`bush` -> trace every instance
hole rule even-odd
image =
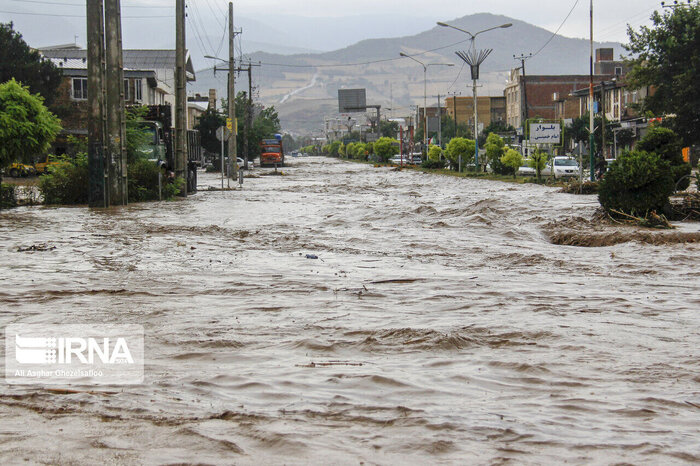
[[[656,210],[661,211],[667,206],[669,197],[674,192],[674,183],[670,164],[656,154],[640,151],[635,151],[630,153],[625,153],[618,157],[610,166],[608,171],[599,183],[599,202],[608,211],[615,210],[634,215],[645,217],[649,211]]]
[[[438,161],[441,159],[442,153],[443,152],[441,147],[439,146],[433,145],[429,147],[428,155],[428,159],[432,161]]]
[[[661,127],[652,127],[637,145],[635,150],[658,154],[662,160],[669,162],[672,174],[677,190],[682,191],[688,188],[690,184],[691,165],[684,161],[682,153],[682,140],[675,132],[670,129]]]
[[[87,158],[86,154],[82,153],[76,156],[73,160],[63,160],[61,164],[53,168],[51,172],[43,176],[39,180],[39,189],[44,199],[44,203],[49,205],[58,204],[88,204],[88,173]]]
[[[534,151],[531,156],[528,163],[531,168],[535,169],[537,182],[540,183],[541,181],[541,172],[546,166],[549,160],[549,155],[545,152],[538,149]]]
[[[519,168],[523,162],[523,157],[517,150],[513,149],[508,149],[505,154],[500,157],[499,161],[500,165],[504,167],[504,173],[499,174],[512,174],[515,179],[515,177]],[[493,169],[493,163],[492,166]]]
[[[421,165],[422,168],[431,169],[441,169],[445,168],[445,161],[443,160],[437,160],[430,159],[423,161]]]
[[[5,184],[0,184],[0,209],[5,208],[11,208],[17,206],[16,192],[15,185]]]

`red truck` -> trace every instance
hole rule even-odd
[[[279,167],[284,166],[284,153],[281,140],[281,137],[273,139],[262,139],[261,144],[260,167],[270,166]]]

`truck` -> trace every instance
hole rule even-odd
[[[284,153],[282,145],[282,137],[278,133],[275,138],[263,139],[260,144],[261,144],[260,166],[263,167],[269,166],[280,167],[284,166]]]

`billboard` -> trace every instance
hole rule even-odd
[[[362,88],[363,89],[338,89],[338,95],[339,113],[348,113],[365,112],[366,108],[366,89]]]
[[[533,144],[553,144],[557,145],[561,143],[561,125],[558,123],[531,123],[529,129],[529,142]]]

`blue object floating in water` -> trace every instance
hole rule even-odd
[[[318,256],[313,254],[306,254],[306,258],[309,259],[318,259]]]

